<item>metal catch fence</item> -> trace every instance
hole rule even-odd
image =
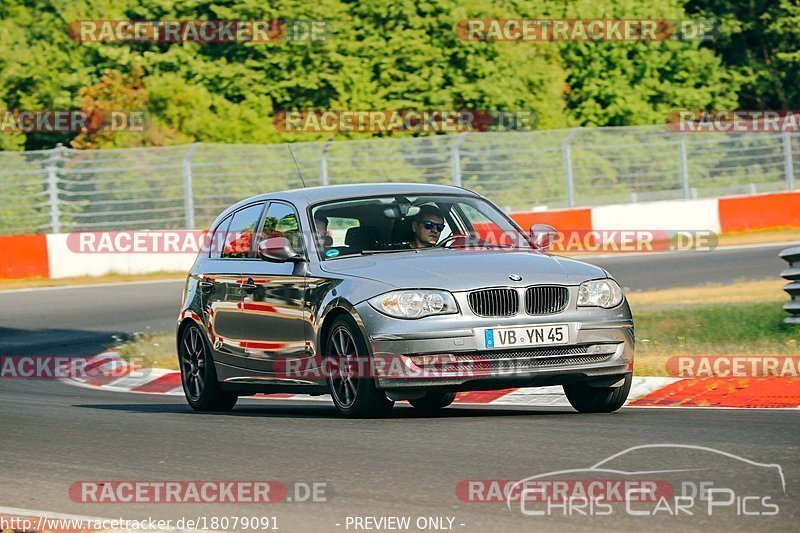
[[[346,141],[293,143],[292,149],[307,186],[362,182],[418,182],[455,184],[479,191],[509,211],[712,197],[795,189],[800,155],[800,134],[778,133],[675,133],[661,126],[483,133]],[[51,233],[85,230],[203,228],[230,203],[255,194],[303,186],[286,145],[196,144],[179,146],[104,150],[74,150],[61,147],[46,151],[0,152],[0,234]]]

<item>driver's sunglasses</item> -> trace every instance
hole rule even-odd
[[[434,228],[441,232],[443,231],[445,227],[445,223],[435,223],[431,221],[424,221],[423,224],[424,228],[428,230],[433,230]]]

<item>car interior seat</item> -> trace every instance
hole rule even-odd
[[[346,233],[344,243],[349,247],[360,250],[375,250],[378,246],[378,237],[379,233],[377,228],[372,226],[360,226],[349,228]]]
[[[398,244],[401,243],[407,243],[412,241],[414,237],[412,226],[413,217],[407,217],[396,220],[392,229],[391,238],[392,243]]]

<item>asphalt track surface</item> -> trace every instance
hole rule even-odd
[[[390,418],[379,420],[344,420],[327,403],[245,399],[229,414],[194,414],[181,398],[91,390],[49,380],[0,379],[0,506],[117,518],[173,518],[205,516],[275,516],[281,531],[356,531],[347,517],[396,516],[454,518],[453,530],[477,532],[535,530],[579,531],[608,530],[795,531],[800,520],[800,432],[796,411],[626,408],[612,415],[581,415],[564,408],[452,407],[433,417],[418,416],[410,407],[397,407]],[[761,463],[780,464],[787,485],[777,516],[742,517],[732,508],[686,516],[633,517],[620,510],[609,516],[526,516],[499,503],[468,503],[457,498],[455,489],[461,479],[516,480],[545,472],[587,467],[633,445],[673,443],[710,447]],[[0,293],[0,354],[94,354],[108,346],[114,335],[172,327],[180,293],[180,282],[165,282],[82,288]],[[272,505],[80,504],[68,497],[68,486],[79,480],[266,480],[328,484],[326,503],[281,503]],[[704,255],[645,255],[594,260],[612,272],[626,287],[642,289],[774,277],[784,267],[770,247],[711,252]],[[738,473],[738,468],[712,458],[702,463],[709,480]],[[675,468],[674,456],[660,450],[650,457],[655,468]],[[741,495],[757,495],[775,488],[743,473],[750,486]]]

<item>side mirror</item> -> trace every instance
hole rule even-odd
[[[295,262],[301,260],[302,256],[294,249],[289,241],[286,237],[272,237],[260,241],[258,245],[258,254],[264,260],[277,263],[290,262]]]
[[[544,224],[536,224],[530,227],[530,235],[536,247],[542,250],[549,248],[557,241],[559,234],[552,226]]]

